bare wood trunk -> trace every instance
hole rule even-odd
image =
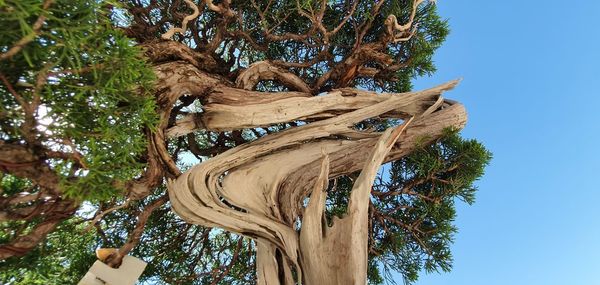
[[[219,131],[237,130],[305,119],[316,120],[308,124],[265,136],[255,141],[232,148],[194,167],[168,183],[169,196],[173,210],[185,220],[191,223],[220,228],[252,238],[257,242],[257,284],[365,284],[367,268],[368,206],[370,189],[377,170],[381,163],[398,159],[409,154],[418,144],[426,144],[440,137],[446,128],[462,128],[467,120],[463,105],[442,98],[440,94],[453,88],[458,82],[454,81],[423,91],[398,94],[382,94],[346,88],[332,91],[316,97],[306,92],[257,92],[235,88],[230,83],[212,78],[194,78],[205,76],[202,72],[181,64],[173,64],[160,69],[171,83],[163,81],[165,104],[173,104],[180,94],[191,94],[203,102],[203,113],[188,115],[163,133],[167,136],[179,136],[200,128]],[[348,213],[329,227],[323,220],[324,191],[328,179],[358,171],[363,170],[352,192]],[[373,117],[392,117],[404,120],[404,125],[382,133],[353,130],[355,124]],[[257,79],[250,76],[240,76],[239,86],[250,90]],[[269,77],[280,76],[270,69],[265,71]],[[298,85],[292,77],[287,82],[291,85]],[[310,196],[308,207],[304,207],[303,201]]]
[[[367,283],[368,239],[368,212],[370,191],[378,169],[395,142],[410,122],[410,121],[395,129],[389,129],[382,134],[363,169],[352,190],[347,212],[345,216],[340,219],[335,218],[330,228],[324,216],[324,211],[327,183],[329,176],[329,158],[325,155],[320,168],[320,172],[310,198],[309,204],[305,211],[300,236],[300,249],[304,280],[308,284],[351,284],[362,285]]]
[[[257,255],[256,259],[257,283],[259,285],[268,285],[272,284],[291,285],[295,284],[292,274],[291,266],[277,248],[271,244],[267,243],[263,243],[259,241],[257,244]]]

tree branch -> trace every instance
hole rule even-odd
[[[34,23],[31,28],[32,32],[22,38],[13,45],[7,52],[0,54],[0,61],[10,58],[22,50],[26,45],[34,40],[39,34],[44,23],[46,19],[46,14],[45,16],[46,11],[55,0],[45,0],[42,5],[42,12]]]

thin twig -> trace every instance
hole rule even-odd
[[[24,48],[24,46],[31,42],[38,36],[43,25],[46,19],[43,11],[42,13],[33,24],[31,33],[25,36],[18,41],[6,52],[0,55],[0,61],[10,58],[16,54]],[[53,0],[45,0],[42,6],[42,10],[47,10],[51,4],[52,4]]]

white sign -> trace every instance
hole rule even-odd
[[[134,285],[146,267],[147,263],[137,258],[130,256],[125,256],[120,267],[118,268],[112,268],[101,261],[97,260],[78,284],[79,285]]]

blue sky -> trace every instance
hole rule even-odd
[[[600,149],[597,145],[600,138],[600,93],[600,1],[515,1],[438,0],[440,14],[449,19],[452,32],[436,57],[438,72],[430,78],[420,79],[415,84],[415,88],[423,88],[459,77],[465,78],[460,86],[445,96],[465,103],[469,114],[469,122],[463,133],[467,137],[480,139],[494,154],[494,158],[480,182],[476,204],[472,206],[459,205],[457,224],[459,229],[453,249],[455,261],[453,271],[449,273],[423,275],[416,285],[458,284],[515,285],[593,285],[600,284],[600,171]]]

